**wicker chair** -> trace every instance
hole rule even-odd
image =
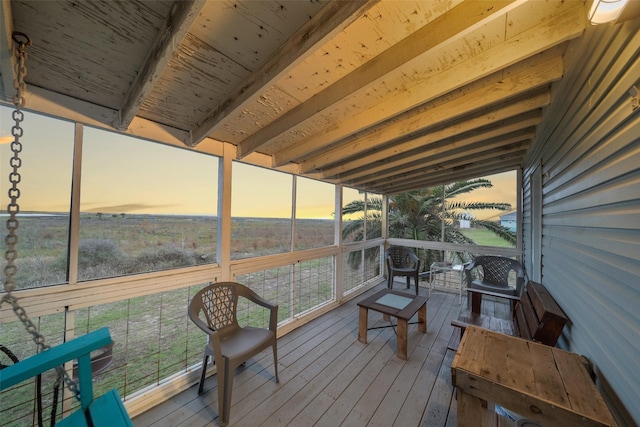
[[[499,256],[478,256],[470,263],[465,268],[465,275],[467,284],[467,288],[472,288],[520,297],[524,286],[525,278],[524,270],[519,262],[513,259]]]
[[[405,276],[406,278],[407,289],[410,289],[410,278],[413,277],[415,281],[416,289],[416,295],[418,295],[418,285],[420,265],[420,260],[416,254],[408,248],[399,246],[392,246],[387,250],[386,259],[388,274],[388,288],[392,290],[393,284],[393,278],[396,276]]]
[[[194,296],[189,305],[189,317],[198,327],[208,334],[208,342],[205,347],[198,393],[202,393],[209,356],[212,356],[217,368],[219,425],[223,426],[228,424],[230,416],[230,407],[234,372],[237,367],[271,345],[273,351],[275,379],[278,383],[276,334],[278,306],[270,303],[257,295],[254,291],[240,284],[231,282],[222,282],[208,285]],[[249,326],[241,327],[237,323],[236,312],[239,295],[270,310],[270,318],[269,329],[259,328]],[[204,321],[200,316],[204,314]]]

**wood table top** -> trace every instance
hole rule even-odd
[[[381,313],[390,315],[400,319],[408,320],[426,303],[428,298],[424,296],[418,296],[409,293],[387,289],[383,289],[357,303],[358,306],[373,310]],[[377,302],[379,299],[387,295],[393,295],[412,300],[406,306],[400,309]]]
[[[452,364],[452,372],[454,385],[479,398],[499,404],[528,418],[535,420],[545,420],[545,425],[571,426],[576,425],[610,426],[615,425],[609,410],[592,380],[585,366],[586,359],[580,355],[531,341],[498,333],[470,325],[466,330]]]

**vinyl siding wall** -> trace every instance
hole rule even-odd
[[[562,307],[570,321],[559,344],[571,351],[588,356],[594,366],[600,386],[621,425],[640,425],[640,283],[640,108],[633,110],[630,89],[634,86],[640,89],[640,19],[620,24],[589,27],[581,38],[571,42],[565,58],[567,75],[554,89],[553,102],[545,113],[545,126],[540,128],[523,172],[523,215],[524,263],[530,278],[534,276],[532,258],[532,233],[539,233],[532,218],[532,175],[538,165],[542,168],[542,257],[541,280]]]

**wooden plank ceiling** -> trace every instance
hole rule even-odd
[[[8,60],[11,30],[25,32],[34,44],[29,48],[27,88],[56,107],[40,101],[39,110],[67,117],[99,108],[98,120],[102,125],[132,133],[138,122],[157,123],[178,131],[185,145],[198,149],[215,141],[232,143],[240,161],[256,153],[269,157],[272,167],[284,167],[306,176],[386,194],[510,170],[520,166],[553,95],[552,84],[563,77],[563,57],[569,40],[581,36],[587,24],[585,2],[557,0],[485,1],[435,0],[428,1],[228,0],[205,1],[2,1],[3,95],[6,101],[14,92],[6,88],[13,72]]]

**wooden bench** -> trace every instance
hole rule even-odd
[[[469,288],[467,291],[471,293],[471,310],[462,310],[457,319],[452,320],[451,324],[461,329],[460,334],[454,334],[448,348],[457,349],[459,341],[467,326],[472,325],[513,336],[535,341],[551,346],[555,345],[567,320],[565,314],[544,286],[536,282],[529,281],[520,297],[513,296],[482,290]],[[502,319],[480,313],[482,295],[504,298],[516,301],[512,319]]]

